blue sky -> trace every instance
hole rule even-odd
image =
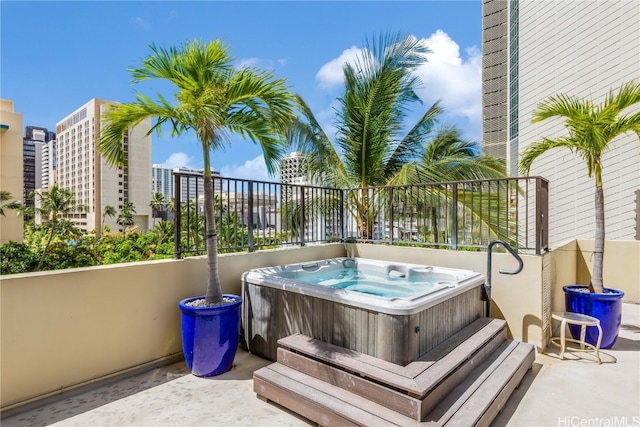
[[[459,125],[467,137],[480,141],[481,131],[481,1],[413,1],[409,2],[359,1],[355,2],[303,1],[217,1],[213,2],[87,1],[1,1],[0,5],[0,97],[14,101],[16,111],[23,114],[23,125],[43,126],[55,131],[55,123],[94,97],[119,102],[133,101],[136,89],[153,96],[159,86],[154,84],[132,85],[127,68],[138,65],[149,53],[149,43],[165,46],[180,45],[193,39],[210,40],[219,38],[229,44],[238,63],[273,70],[276,76],[286,78],[291,89],[303,97],[326,130],[332,129],[334,115],[332,108],[341,92],[341,65],[363,46],[363,41],[384,33],[397,32],[426,40],[432,51],[428,64],[417,71],[423,82],[419,94],[425,103],[424,110],[440,97],[447,111],[440,121]],[[213,166],[225,176],[266,179],[266,172],[259,148],[250,142],[234,138],[230,146],[212,156]],[[191,135],[171,139],[166,132],[161,138],[153,134],[152,163],[170,166],[202,167],[201,147]]]

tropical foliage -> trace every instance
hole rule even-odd
[[[186,132],[193,132],[202,146],[204,170],[204,206],[207,229],[205,238],[208,257],[208,278],[205,305],[220,304],[223,299],[218,271],[216,230],[213,215],[213,191],[210,156],[212,151],[222,148],[224,144],[230,142],[230,134],[237,134],[259,144],[262,148],[268,169],[273,172],[283,151],[280,135],[286,123],[290,122],[293,112],[292,97],[286,87],[284,79],[276,79],[271,72],[248,68],[234,69],[229,46],[219,40],[206,43],[195,40],[180,47],[162,48],[151,44],[151,55],[142,62],[141,66],[130,70],[135,83],[156,78],[172,84],[175,98],[172,103],[159,93],[156,102],[143,94],[138,94],[135,102],[115,105],[105,113],[107,125],[102,131],[99,148],[104,157],[113,165],[123,165],[125,161],[123,138],[130,128],[149,118],[156,119],[151,131],[160,132],[163,125],[171,126],[171,135],[180,135]]]
[[[344,92],[338,100],[335,121],[335,139],[331,139],[302,98],[297,97],[303,117],[293,125],[288,134],[291,145],[306,159],[307,174],[311,182],[336,188],[361,190],[351,192],[346,206],[353,206],[351,213],[357,222],[361,238],[368,239],[373,238],[375,218],[381,213],[378,207],[389,205],[381,200],[374,200],[367,188],[374,187],[470,179],[504,177],[504,165],[497,159],[478,155],[478,145],[462,138],[460,131],[450,126],[437,126],[437,119],[444,112],[439,101],[428,107],[413,125],[407,126],[409,114],[422,104],[417,92],[420,82],[414,71],[427,62],[429,49],[424,42],[412,36],[404,37],[397,34],[382,36],[379,40],[366,43],[359,57],[344,66]]]
[[[36,267],[36,271],[40,270],[43,264],[49,248],[57,231],[58,224],[64,227],[70,223],[63,218],[72,213],[85,211],[86,206],[78,203],[73,192],[67,189],[60,188],[56,183],[46,192],[33,191],[30,197],[34,198],[35,202],[34,212],[38,215],[50,225],[50,231],[40,259]]]
[[[640,112],[631,108],[640,104],[640,82],[630,82],[621,86],[617,92],[611,90],[602,103],[597,104],[590,100],[564,94],[549,97],[538,104],[533,113],[533,124],[552,118],[562,118],[568,135],[556,138],[545,138],[529,145],[521,157],[520,168],[524,173],[528,173],[534,160],[551,149],[566,148],[582,157],[586,164],[588,176],[595,179],[595,226],[594,259],[590,288],[592,292],[604,293],[603,274],[603,263],[605,236],[603,177],[603,155],[610,147],[611,142],[619,136],[634,132],[640,139]]]
[[[117,217],[116,222],[118,224],[122,227],[125,227],[134,225],[134,221],[133,217],[136,212],[135,204],[129,201],[124,202],[121,210]]]
[[[153,193],[150,201],[149,206],[152,210],[153,224],[155,228],[155,222],[159,212],[163,210],[166,204],[165,196],[161,193]]]
[[[111,205],[106,205],[103,210],[102,216],[101,229],[102,230],[104,230],[105,224],[105,218],[108,216],[112,218],[116,216],[116,212],[115,208]]]
[[[5,211],[8,210],[20,210],[21,206],[22,206],[20,202],[16,200],[11,201],[13,197],[12,196],[11,192],[6,191],[2,190],[0,193],[0,216],[6,216]]]
[[[124,232],[106,232],[99,236],[85,233],[64,219],[60,219],[54,230],[55,234],[47,249],[47,254],[39,270],[53,270],[137,261],[171,258],[174,254],[173,233],[173,225],[165,221],[159,222],[154,230],[147,233],[141,233],[135,230],[128,230]],[[0,246],[0,271],[4,274],[10,274],[36,271],[53,227],[52,222],[38,226],[32,222],[25,222],[24,243],[9,242]]]

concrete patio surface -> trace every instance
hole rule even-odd
[[[314,424],[279,406],[258,399],[252,389],[252,372],[270,362],[239,349],[232,371],[210,378],[199,378],[189,374],[183,361],[140,374],[48,399],[38,406],[30,405],[27,410],[16,409],[4,414],[0,424],[4,427],[41,426],[248,426],[305,426]],[[557,426],[562,427],[595,426],[640,426],[640,305],[624,303],[620,335],[614,349],[601,351],[602,364],[598,365],[591,353],[568,353],[565,360],[558,359],[559,348],[552,346],[547,354],[537,354],[533,369],[528,372],[520,386],[511,397],[503,411],[494,421],[493,426]]]

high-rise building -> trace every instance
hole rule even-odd
[[[308,184],[306,173],[305,155],[297,152],[294,152],[283,158],[281,162],[280,181],[284,184],[297,184],[304,185]]]
[[[161,164],[152,164],[152,194],[158,193],[163,194],[166,200],[169,200],[175,197],[174,189],[175,187],[175,181],[172,173],[173,169],[163,167]]]
[[[42,187],[42,149],[45,144],[55,140],[55,133],[50,131],[43,127],[27,126],[25,129],[25,136],[23,139],[23,170],[24,178],[23,203],[29,207],[34,207],[34,199],[30,197],[33,191]]]
[[[182,176],[181,181],[181,187],[180,185],[181,192],[180,197],[182,201],[203,197],[204,193],[204,180],[202,176],[204,169],[195,169],[183,167],[178,167],[171,170],[173,172],[185,175],[193,175],[193,177]],[[211,171],[213,179],[214,191],[220,191],[222,184],[221,179],[215,179],[220,177],[220,172],[212,169]],[[174,180],[175,179],[172,175],[170,179]],[[173,193],[170,197],[171,198],[175,197]]]
[[[616,90],[624,83],[640,79],[640,8],[636,0],[593,1],[483,0],[482,14],[483,66],[483,153],[505,157],[510,175],[518,175],[518,163],[521,153],[532,143],[544,137],[553,138],[568,135],[562,121],[549,119],[532,125],[532,113],[536,106],[547,97],[561,93],[602,102],[610,90]],[[595,229],[594,180],[588,177],[584,159],[568,150],[557,149],[547,152],[533,163],[530,175],[549,179],[549,238],[552,246],[574,238],[593,238]],[[640,227],[636,193],[640,186],[640,146],[637,135],[627,135],[613,141],[603,159],[606,232],[606,239],[636,239],[636,227]]]
[[[0,190],[10,193],[11,200],[1,202],[6,204],[12,200],[21,200],[24,188],[22,127],[23,123],[22,114],[15,112],[13,101],[0,99]],[[4,216],[0,216],[0,244],[10,241],[23,242],[23,217],[14,211],[5,210]]]
[[[142,230],[147,230],[150,224],[151,212],[149,205],[151,197],[151,138],[148,134],[151,124],[150,118],[130,129],[123,142],[127,165],[121,168],[111,166],[102,157],[97,149],[97,139],[104,124],[101,118],[112,102],[94,98],[67,116],[56,124],[57,162],[57,182],[60,187],[71,190],[79,203],[87,207],[86,211],[73,214],[70,219],[83,230],[101,229],[102,225],[102,212],[106,206],[113,206],[118,214],[126,202],[132,202],[135,208],[134,223]],[[105,223],[112,229],[122,228],[116,223],[116,218],[105,217]]]
[[[40,188],[44,190],[49,189],[52,184],[56,182],[57,176],[56,172],[57,170],[56,141],[54,138],[41,146],[41,174],[40,185],[36,184],[37,188]]]

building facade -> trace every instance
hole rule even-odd
[[[159,193],[163,195],[167,201],[168,201],[175,197],[175,181],[172,173],[172,169],[163,167],[161,164],[154,164],[152,167],[152,193],[154,194]]]
[[[42,187],[42,148],[51,141],[55,140],[55,133],[42,127],[30,126],[25,127],[25,135],[23,139],[23,169],[24,179],[23,202],[27,207],[34,207],[34,199],[30,197],[33,191]]]
[[[57,179],[57,173],[56,175],[57,167],[56,144],[56,139],[54,139],[42,145],[41,149],[40,184],[37,188],[41,188],[43,191],[49,189]]]
[[[124,147],[127,163],[126,167],[118,168],[108,165],[97,150],[97,139],[104,124],[101,117],[112,102],[94,98],[67,116],[56,124],[57,183],[60,187],[68,189],[74,193],[79,204],[86,206],[86,211],[73,214],[70,219],[80,228],[85,230],[102,229],[102,212],[106,206],[113,206],[119,214],[125,202],[132,202],[135,208],[134,223],[142,231],[148,230],[151,219],[151,210],[149,206],[151,195],[151,138],[148,134],[151,124],[151,120],[146,120],[137,126],[130,129],[124,140]],[[123,228],[116,224],[116,218],[105,217],[105,224],[112,229]]]
[[[636,0],[546,2],[533,0],[483,0],[482,17],[483,63],[483,152],[506,158],[510,176],[518,176],[518,163],[521,153],[532,143],[544,137],[556,138],[567,134],[562,121],[549,119],[541,123],[531,124],[532,113],[538,103],[550,96],[562,93],[601,102],[610,90],[616,90],[624,83],[640,79],[640,5]],[[549,233],[551,246],[576,238],[593,238],[595,229],[594,194],[594,179],[588,177],[584,159],[568,150],[557,149],[546,153],[533,163],[530,175],[539,175],[549,180]],[[640,144],[636,135],[626,135],[613,141],[603,160],[603,173],[605,202],[606,239],[628,240],[637,238],[638,217],[637,192],[640,187]]]
[[[23,120],[22,115],[14,110],[14,103],[10,100],[0,99],[0,190],[10,193],[11,200],[2,202],[7,203],[13,200],[21,200],[24,188],[23,159],[23,138],[22,134]],[[0,245],[10,241],[23,242],[23,217],[12,210],[5,210],[4,216],[0,216]]]

